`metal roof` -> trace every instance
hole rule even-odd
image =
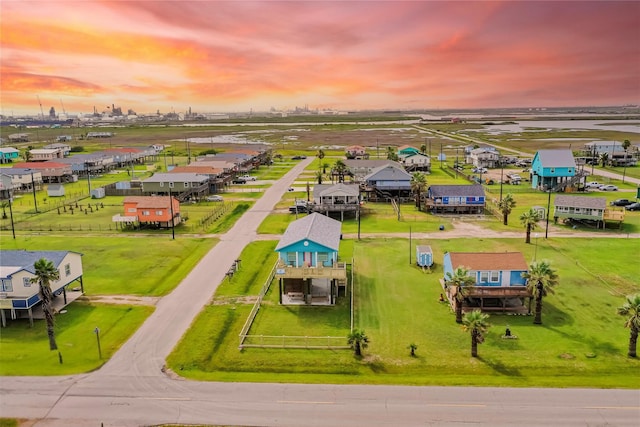
[[[0,253],[0,265],[3,273],[13,269],[13,273],[19,270],[25,270],[35,275],[34,263],[43,258],[44,258],[52,262],[57,269],[68,253],[77,253],[72,251],[37,251],[15,250],[2,250]]]
[[[557,195],[554,200],[554,206],[559,207],[578,207],[582,208],[605,209],[607,205],[607,200],[603,197],[573,196],[565,195]]]
[[[303,240],[308,240],[337,251],[339,247],[341,231],[341,222],[324,215],[317,213],[313,213],[295,221],[290,224],[277,245],[275,250],[277,251],[283,248]]]
[[[429,187],[429,193],[430,197],[484,197],[485,193],[482,185],[476,184],[472,184],[470,185],[433,185]]]
[[[572,151],[567,149],[558,149],[556,150],[539,150],[536,154],[542,167],[546,168],[553,167],[570,167],[575,168],[576,166]]]

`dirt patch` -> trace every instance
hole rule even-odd
[[[256,296],[245,296],[243,297],[231,297],[219,298],[212,301],[212,305],[219,305],[240,304],[253,304],[257,301],[258,297]]]
[[[159,297],[138,296],[124,295],[93,295],[89,296],[85,295],[77,299],[83,301],[110,304],[155,306],[161,298]]]

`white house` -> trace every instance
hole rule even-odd
[[[33,321],[33,308],[41,302],[38,285],[30,282],[35,276],[34,263],[43,258],[51,261],[58,271],[60,276],[59,280],[49,283],[54,297],[54,306],[67,304],[67,287],[75,281],[79,282],[81,292],[84,293],[83,282],[82,254],[70,251],[37,251],[15,250],[1,250],[0,255],[0,314],[2,326],[6,326],[7,313],[11,319],[16,319],[26,312],[32,324]],[[62,295],[62,301],[57,304],[55,300]]]

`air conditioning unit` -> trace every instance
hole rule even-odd
[[[0,299],[6,299],[8,296],[9,295],[5,292],[0,292]]]

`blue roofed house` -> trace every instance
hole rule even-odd
[[[456,286],[447,286],[447,273],[452,273],[456,268],[461,267],[468,269],[470,274],[475,280],[475,285],[470,288],[463,304],[463,310],[470,310],[478,308],[484,311],[509,311],[523,313],[528,312],[524,299],[533,297],[526,289],[526,281],[521,275],[528,271],[528,266],[521,252],[498,252],[494,253],[462,252],[449,252],[444,255],[443,263],[444,277],[442,282],[450,302],[455,305]]]
[[[44,258],[52,262],[60,274],[60,279],[50,284],[51,289],[54,297],[52,303],[56,311],[67,305],[70,301],[84,293],[83,281],[82,254],[70,251],[37,251],[15,250],[1,250],[0,255],[0,311],[2,326],[6,326],[7,314],[12,319],[17,319],[26,313],[32,324],[34,316],[33,310],[41,301],[39,294],[39,284],[31,284],[30,280],[35,277],[34,265],[39,259]],[[68,295],[68,286],[77,281],[79,285],[79,291],[72,290],[72,295]],[[62,298],[58,298],[61,294]]]
[[[276,267],[276,276],[279,281],[280,304],[333,305],[341,289],[346,289],[346,264],[338,261],[338,254],[341,237],[341,222],[318,213],[313,213],[291,223],[281,238],[275,250],[279,255],[278,263]]]
[[[531,178],[532,188],[543,190],[564,191],[569,187],[579,188],[584,187],[586,177],[586,173],[577,170],[576,163],[572,151],[568,149],[550,149],[548,150],[538,150],[533,159],[531,169]]]

